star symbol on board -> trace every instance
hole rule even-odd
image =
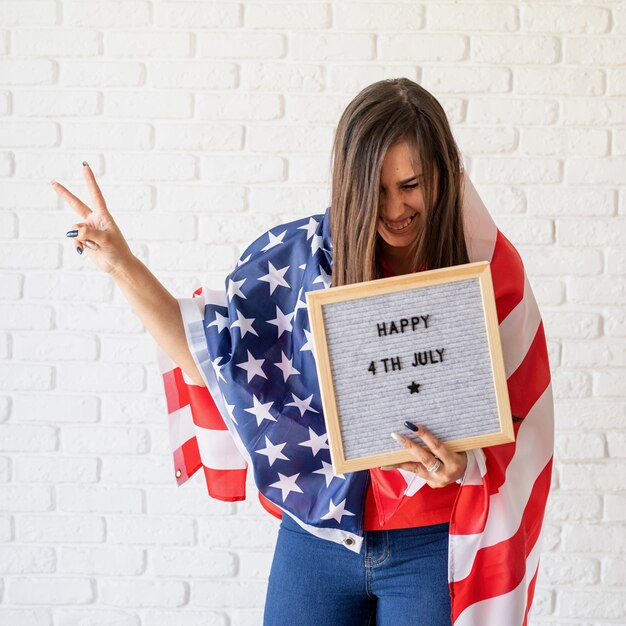
[[[277,326],[278,334],[278,338],[280,338],[283,332],[286,331],[292,332],[293,328],[291,322],[292,318],[294,317],[295,313],[284,314],[280,308],[276,304],[276,318],[271,320],[267,320],[268,323],[273,324]]]
[[[235,268],[237,268],[245,263],[250,259],[252,254],[251,253],[244,259],[240,258],[237,262]]]
[[[315,220],[310,216],[307,224],[301,226],[297,229],[307,230],[307,234],[306,239],[310,239],[315,233],[319,225],[319,222]]]
[[[331,275],[325,272],[325,270],[319,265],[320,273],[313,281],[313,284],[322,282],[324,284],[324,288],[329,288],[331,284]]]
[[[300,349],[301,352],[307,350],[312,352],[313,356],[315,356],[314,344],[312,340],[312,332],[308,330],[303,328],[304,333],[306,338],[306,341]]]
[[[308,398],[304,399],[298,398],[292,391],[291,394],[294,400],[293,402],[286,403],[285,406],[295,406],[299,409],[301,418],[307,410],[315,413],[319,413],[317,410],[310,408],[310,405],[313,397],[312,393]]]
[[[311,243],[311,248],[312,256],[314,256],[317,250],[322,248],[323,239],[321,235],[313,235]]]
[[[415,393],[419,393],[419,390],[420,384],[416,384],[415,381],[412,381],[412,384],[407,386],[408,389],[410,390],[411,394]]]
[[[249,349],[247,349],[248,360],[235,365],[245,370],[247,374],[247,381],[249,384],[256,374],[257,375],[263,378],[267,379],[266,374],[262,371],[262,366],[265,360],[263,359],[255,359]]]
[[[339,524],[343,516],[354,516],[355,514],[349,511],[345,508],[346,499],[342,500],[339,504],[335,505],[333,501],[331,497],[329,507],[329,512],[321,517],[321,519],[335,519]]]
[[[269,242],[260,250],[264,252],[274,247],[283,243],[283,239],[287,231],[286,230],[279,234],[280,235],[275,235],[268,230]]]
[[[277,488],[281,490],[283,503],[287,497],[291,492],[304,493],[296,483],[297,478],[299,477],[300,473],[297,473],[290,476],[287,476],[279,472],[278,471],[279,480],[268,486]]]
[[[309,433],[310,439],[298,444],[299,445],[312,448],[311,449],[314,457],[322,449],[329,449],[329,446],[327,442],[327,433],[325,432],[320,435],[316,434],[310,426],[309,429]]]
[[[236,310],[237,315],[238,319],[231,324],[231,328],[239,327],[241,331],[241,338],[245,337],[246,333],[250,332],[258,337],[258,333],[251,327],[256,318],[245,318],[242,313],[238,310]]]
[[[247,279],[243,278],[242,280],[236,281],[229,277],[228,282],[229,280],[227,291],[227,296],[230,302],[235,295],[240,297],[243,299],[247,299],[245,295],[241,292],[240,287]]]
[[[329,486],[333,478],[336,478],[345,480],[344,474],[339,474],[335,475],[333,469],[332,464],[322,460],[322,467],[318,469],[313,471],[312,473],[317,473],[322,475],[325,477],[326,487]]]
[[[266,447],[256,450],[257,453],[267,456],[269,461],[269,466],[272,466],[277,459],[288,460],[290,459],[284,455],[282,451],[286,444],[286,442],[281,443],[276,445],[271,442],[267,436],[265,436],[265,441]]]
[[[293,357],[289,359],[285,353],[281,350],[281,363],[274,363],[274,365],[278,367],[283,373],[285,383],[291,374],[292,375],[301,374],[293,365]]]
[[[215,312],[215,320],[205,326],[208,328],[213,326],[217,326],[218,335],[223,329],[228,328],[229,324],[228,320],[229,320],[228,316],[225,316],[216,311]]]
[[[278,269],[274,267],[272,263],[268,260],[268,274],[259,277],[258,280],[268,282],[270,285],[270,296],[273,292],[278,286],[291,287],[284,278],[284,274],[288,271],[290,266]]]
[[[257,397],[253,394],[253,407],[244,409],[247,412],[255,415],[257,422],[257,426],[260,426],[263,420],[276,421],[276,418],[269,413],[269,408],[272,406],[273,402],[261,403]]]
[[[299,309],[303,308],[301,309],[307,310],[307,304],[305,300],[301,298],[302,293],[303,289],[302,285],[299,290],[299,291],[296,303],[294,310],[294,315],[296,315]]]
[[[225,383],[226,381],[224,377],[221,372],[221,371],[224,366],[219,364],[224,359],[221,356],[217,358],[219,359],[213,360],[212,359],[211,364],[215,372],[216,378],[219,382],[220,377]]]

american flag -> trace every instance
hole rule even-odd
[[[378,469],[333,475],[304,293],[331,287],[332,245],[327,211],[276,226],[248,245],[221,290],[200,286],[190,298],[178,298],[188,343],[206,387],[195,385],[157,345],[157,356],[165,391],[176,480],[180,486],[202,467],[210,497],[228,501],[244,500],[247,470],[251,466],[261,505],[276,516],[287,514],[312,534],[361,552],[365,495],[370,481],[381,496],[382,518],[389,519],[404,498],[413,496],[425,483],[415,474],[402,470],[382,471]],[[550,486],[553,457],[554,423],[550,369],[542,320],[518,251],[498,229],[465,171],[463,175],[463,216],[470,261],[490,260],[511,410],[520,419],[514,422],[515,442],[468,451],[468,466],[450,517],[448,577],[454,626],[515,626],[527,624],[538,571],[544,513]]]

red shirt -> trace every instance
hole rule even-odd
[[[422,487],[412,496],[404,498],[395,513],[384,525],[380,524],[374,491],[370,481],[366,496],[364,530],[378,530],[408,528],[449,522],[454,501],[460,486],[457,482],[453,482],[445,487],[433,488],[426,484]],[[383,269],[384,277],[395,275],[387,264],[381,260],[380,262]]]

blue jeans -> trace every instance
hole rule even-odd
[[[339,544],[312,536],[284,513],[280,526],[269,578],[263,626],[451,626],[451,604],[447,579],[449,523],[404,529],[365,531],[363,547],[358,555]]]

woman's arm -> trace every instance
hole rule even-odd
[[[142,321],[147,330],[168,356],[199,386],[206,386],[188,347],[180,309],[177,301],[140,259],[134,256],[122,265],[117,266],[109,273]]]

